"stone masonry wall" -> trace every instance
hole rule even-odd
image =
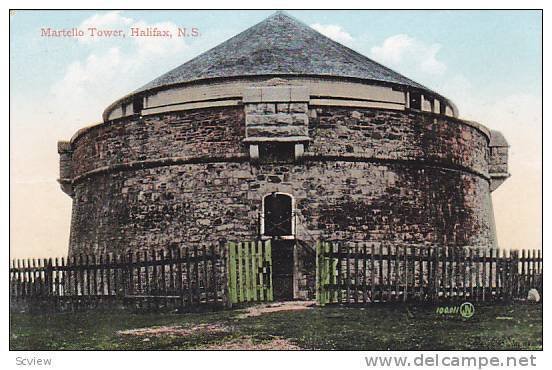
[[[428,114],[352,108],[322,107],[310,109],[309,135],[313,140],[307,149],[307,154],[399,160],[420,160],[428,162],[437,162],[446,167],[456,168],[460,167],[488,177],[488,144],[486,136],[475,128],[456,119]],[[243,107],[226,107],[173,113],[140,119],[136,117],[97,126],[81,134],[72,144],[73,178],[102,167],[173,157],[216,157],[249,156],[248,149],[242,142],[245,137],[245,116]]]
[[[244,240],[256,237],[258,216],[263,195],[275,191],[285,192],[294,195],[298,212],[297,223],[297,237],[308,242],[313,242],[319,238],[330,240],[367,240],[379,242],[421,243],[447,245],[494,245],[494,227],[487,181],[478,176],[435,168],[398,165],[384,165],[356,162],[310,162],[303,165],[263,165],[258,167],[242,163],[188,164],[100,175],[75,186],[75,191],[71,239],[71,252],[122,251],[130,248],[135,250],[206,242],[213,243],[223,239],[232,240]]]
[[[256,236],[262,196],[275,190],[294,195],[298,212],[296,233],[298,238],[310,242],[320,238],[332,240],[370,240],[376,242],[453,245],[496,245],[488,180],[488,144],[486,136],[477,129],[458,120],[429,114],[351,108],[309,107],[309,135],[312,139],[301,163],[273,165],[249,163],[247,146],[242,143],[245,133],[244,107],[228,107],[167,114],[107,123],[84,132],[71,143],[74,200],[69,253],[158,248],[174,245],[217,242],[222,239],[245,240]],[[175,158],[203,158],[195,163],[155,163],[149,166],[144,165],[147,161]]]
[[[92,170],[107,166],[138,161],[160,159],[170,157],[213,156],[229,156],[243,152],[241,141],[245,133],[243,108],[231,107],[163,114],[158,116],[148,116],[142,119],[135,116],[123,121],[112,122],[92,128],[72,142],[73,149],[73,176],[76,177]]]
[[[406,160],[420,160],[438,162],[453,167],[459,166],[484,175],[488,175],[488,138],[479,130],[456,119],[436,115],[393,111],[330,107],[311,109],[310,128],[310,136],[315,138],[308,151],[317,154],[344,156],[360,156],[370,158]]]

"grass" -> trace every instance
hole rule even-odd
[[[11,314],[10,319],[10,350],[181,350],[200,349],[208,345],[219,344],[246,337],[256,342],[270,341],[275,338],[282,338],[304,349],[327,350],[541,350],[543,333],[542,324],[542,305],[516,304],[476,306],[475,316],[468,319],[437,314],[434,306],[418,306],[398,304],[376,304],[364,307],[350,307],[330,306],[300,311],[276,312],[254,317],[239,318],[240,310],[199,313],[171,314],[154,313],[100,312],[47,314]],[[201,331],[188,336],[152,336],[147,338],[117,335],[116,331],[143,327],[180,325],[187,326],[207,323],[217,323],[229,328],[227,332],[206,333]]]

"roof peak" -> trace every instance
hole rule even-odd
[[[257,76],[320,76],[362,79],[387,84],[400,85],[427,91],[436,96],[440,96],[425,87],[318,32],[293,16],[282,10],[278,10],[260,22],[152,81],[136,91],[133,94],[199,80],[222,78]]]
[[[296,19],[284,10],[277,10],[268,17],[264,20],[274,17],[282,16],[290,18],[295,20]]]

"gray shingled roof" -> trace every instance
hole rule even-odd
[[[261,22],[154,80],[137,90],[133,94],[170,85],[184,83],[203,79],[245,76],[272,75],[309,75],[357,78],[407,86],[430,91],[430,90],[392,70],[381,65],[345,46],[330,39],[297,20],[282,12],[277,12]]]

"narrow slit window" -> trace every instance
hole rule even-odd
[[[143,109],[143,99],[141,98],[135,98],[133,101],[133,113],[136,114],[140,114]]]
[[[417,110],[421,110],[422,106],[421,95],[420,93],[412,92],[410,92],[410,108],[413,109]]]

